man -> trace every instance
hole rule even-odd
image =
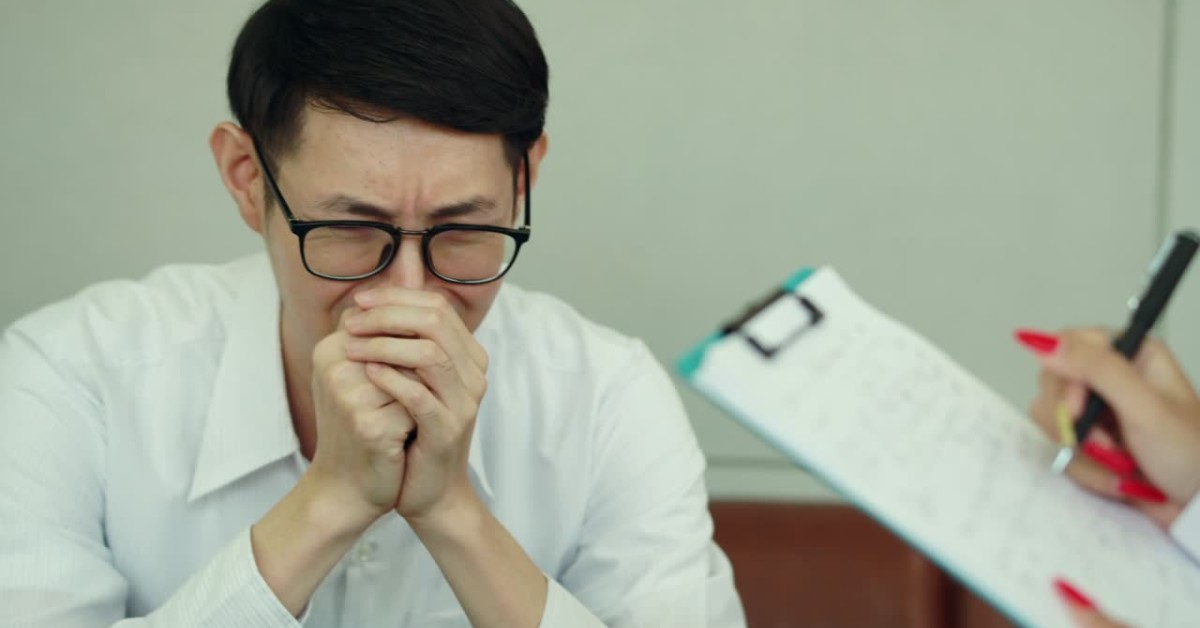
[[[0,343],[0,613],[5,625],[318,626],[731,626],[744,624],[728,562],[711,541],[702,456],[669,380],[643,345],[590,323],[557,300],[501,284],[531,232],[531,195],[548,143],[543,133],[548,73],[534,30],[509,0],[271,0],[249,19],[235,45],[227,84],[236,123],[219,124],[209,141],[218,169],[246,224],[263,237],[267,254],[219,267],[167,267],[138,282],[104,283],[14,324]]]

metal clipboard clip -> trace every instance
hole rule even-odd
[[[785,288],[780,288],[721,329],[723,335],[736,334],[741,336],[766,359],[771,359],[780,351],[788,347],[821,322],[825,316],[821,309],[808,298]]]

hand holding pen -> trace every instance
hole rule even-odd
[[[1200,236],[1191,231],[1181,231],[1169,238],[1151,263],[1146,291],[1131,302],[1132,313],[1126,328],[1113,338],[1099,330],[1070,332],[1056,337],[1028,330],[1018,332],[1017,339],[1040,356],[1042,364],[1041,391],[1031,413],[1062,446],[1052,468],[1060,473],[1068,469],[1080,449],[1114,475],[1097,475],[1094,468],[1083,464],[1071,477],[1104,495],[1133,498],[1142,503],[1167,503],[1172,495],[1180,505],[1190,500],[1200,486],[1183,477],[1197,465],[1189,450],[1180,460],[1173,443],[1187,444],[1194,425],[1186,416],[1197,409],[1196,394],[1174,358],[1161,344],[1144,342],[1161,316],[1200,246]],[[1179,514],[1156,508],[1151,517],[1167,525]]]
[[[1200,492],[1200,398],[1168,348],[1156,340],[1146,340],[1132,362],[1110,347],[1108,334],[1099,329],[1071,330],[1055,335],[1029,331],[1018,332],[1018,339],[1035,353],[1042,367],[1039,392],[1030,409],[1031,416],[1054,441],[1062,437],[1063,416],[1070,426],[1083,411],[1090,390],[1106,399],[1121,439],[1104,427],[1091,430],[1079,449],[1086,455],[1076,457],[1065,473],[1083,486],[1109,498],[1126,501],[1166,528],[1172,523],[1182,507]]]
[[[1131,316],[1126,328],[1112,339],[1112,348],[1127,360],[1132,360],[1139,352],[1143,342],[1163,314],[1182,278],[1200,246],[1200,236],[1189,230],[1176,233],[1166,241],[1151,263],[1148,273],[1149,281],[1143,294],[1131,301]],[[1098,426],[1107,430],[1110,436],[1120,442],[1121,432],[1113,422],[1112,412],[1106,400],[1094,390],[1089,390],[1080,412],[1068,415],[1059,413],[1062,447],[1052,466],[1055,472],[1062,473],[1071,462],[1080,444],[1086,443],[1090,431]],[[1077,418],[1076,422],[1071,423],[1070,418]]]
[[[1076,456],[1064,472],[1079,484],[1101,495],[1130,504],[1163,527],[1170,528],[1184,507],[1200,493],[1200,397],[1168,348],[1156,340],[1146,340],[1131,362],[1111,347],[1106,331],[1073,329],[1054,335],[1028,330],[1017,332],[1018,340],[1036,355],[1043,368],[1039,378],[1039,391],[1030,408],[1030,414],[1047,435],[1056,440],[1072,432],[1073,418],[1082,414],[1090,390],[1107,401],[1115,427],[1123,437],[1121,446],[1105,427],[1092,429],[1079,449],[1084,455]],[[1077,624],[1084,628],[1114,628],[1122,625],[1108,618],[1085,594],[1061,579],[1053,584]]]

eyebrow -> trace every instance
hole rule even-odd
[[[396,218],[395,213],[384,208],[347,195],[339,194],[323,201],[319,206],[322,210],[344,213],[359,217],[385,222],[393,222]],[[475,196],[465,200],[437,208],[429,216],[430,221],[440,221],[456,219],[476,214],[488,213],[496,208],[496,201],[480,196]]]

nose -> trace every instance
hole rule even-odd
[[[382,271],[379,276],[386,285],[415,290],[422,290],[429,281],[429,272],[423,260],[420,236],[404,235],[401,239],[398,251],[389,266]]]

